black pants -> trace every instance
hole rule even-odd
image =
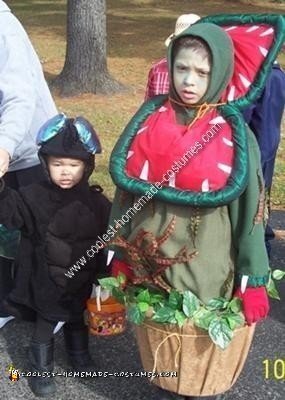
[[[45,319],[39,315],[37,315],[37,317],[35,329],[33,337],[33,340],[38,343],[46,343],[50,341],[52,339],[53,335],[53,331],[55,327],[57,324],[57,322]],[[67,322],[65,325],[65,329],[67,329],[71,331],[76,330],[74,331],[79,330],[85,328],[86,326],[84,322],[83,315],[82,318],[77,321],[71,322]]]
[[[25,186],[30,184],[36,182],[42,181],[46,179],[41,165],[37,165],[32,167],[17,171],[9,172],[3,177],[6,185],[14,189],[14,190],[18,190],[21,186]],[[13,287],[13,277],[15,273],[13,270],[13,260],[5,258],[0,256],[0,303],[9,293]]]

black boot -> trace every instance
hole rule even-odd
[[[31,389],[36,396],[44,397],[56,393],[56,388],[53,375],[52,377],[54,362],[53,360],[54,356],[54,344],[53,340],[46,343],[39,343],[32,340],[29,350],[29,359],[31,367],[31,371],[32,375],[30,378],[29,382]]]
[[[88,328],[85,326],[79,329],[71,329],[66,323],[63,327],[65,343],[67,352],[69,359],[71,365],[74,370],[80,372],[93,372],[95,369],[95,365],[91,357],[88,349],[89,339]]]

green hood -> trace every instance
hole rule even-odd
[[[212,61],[209,85],[206,93],[201,100],[196,104],[211,103],[217,103],[228,84],[233,74],[234,62],[234,53],[232,41],[225,31],[217,25],[210,23],[197,23],[184,31],[179,35],[173,39],[168,48],[168,53],[167,55],[169,68],[170,90],[170,97],[178,102],[182,102],[175,89],[173,83],[173,47],[178,38],[191,36],[199,38],[208,44],[211,51]],[[172,104],[176,112],[183,115],[183,120],[188,123],[189,123],[198,110],[192,108],[180,106],[173,102]]]

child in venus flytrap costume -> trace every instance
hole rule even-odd
[[[168,59],[170,82],[170,94],[158,96],[143,104],[127,126],[118,141],[111,156],[110,171],[117,188],[111,214],[111,222],[118,219],[144,195],[152,198],[120,229],[119,234],[125,241],[135,243],[142,231],[146,232],[140,242],[147,263],[146,274],[142,274],[142,264],[137,268],[138,261],[128,249],[114,246],[113,270],[116,275],[120,270],[127,275],[130,284],[140,281],[152,282],[168,292],[173,288],[182,291],[189,289],[206,304],[211,298],[222,296],[227,299],[237,296],[243,300],[243,310],[247,323],[251,324],[265,318],[269,310],[269,305],[265,286],[268,280],[269,264],[264,242],[264,192],[259,149],[253,134],[245,124],[240,111],[254,101],[261,91],[270,68],[284,40],[285,30],[285,18],[278,15],[219,15],[205,18],[175,37],[168,47]],[[155,251],[151,238],[160,238],[170,226],[172,231],[167,240]],[[162,269],[157,260],[173,260],[172,265]],[[150,194],[150,187],[158,182],[160,187],[155,194]],[[187,399],[196,399],[196,393],[183,393]],[[174,258],[184,248],[184,258]],[[210,133],[215,126],[215,135]],[[155,274],[160,267],[160,275]],[[185,397],[172,395],[179,399]]]

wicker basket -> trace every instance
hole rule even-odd
[[[189,324],[185,325],[181,328],[175,325],[159,324],[147,320],[144,324],[134,326],[143,366],[145,371],[153,371],[155,378],[151,378],[152,382],[162,388],[185,396],[210,396],[225,392],[235,383],[241,372],[248,354],[254,333],[255,325],[247,326],[237,329],[229,346],[224,351],[217,347],[211,340],[206,331]],[[167,376],[158,376],[163,374]]]
[[[105,301],[101,303],[101,309],[99,312],[96,301],[96,298],[92,298],[88,299],[87,304],[87,320],[89,328],[89,332],[94,335],[99,336],[106,336],[115,335],[124,332],[126,325],[126,320],[125,307],[112,297],[110,297]]]

